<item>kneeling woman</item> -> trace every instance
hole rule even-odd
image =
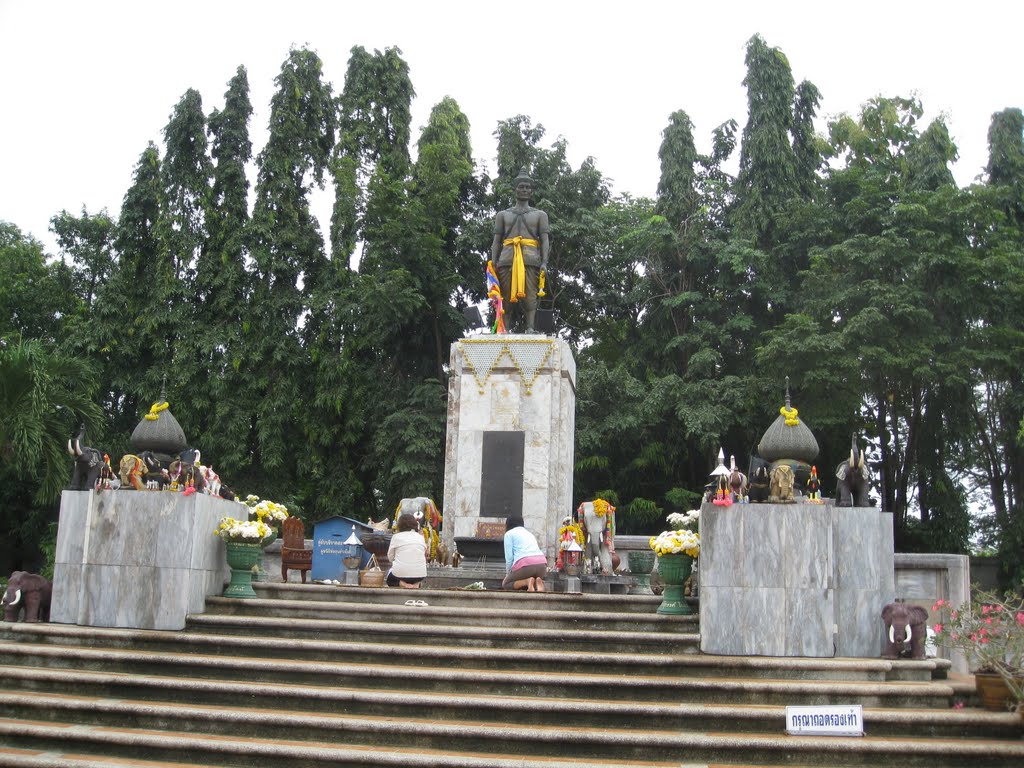
[[[413,515],[408,513],[400,515],[397,524],[397,532],[392,536],[388,551],[388,558],[391,563],[391,568],[387,575],[386,582],[389,587],[418,588],[426,576],[427,547],[423,535],[418,529],[417,521]]]
[[[507,573],[502,584],[503,588],[511,587],[520,590],[524,589],[530,592],[546,592],[543,578],[547,570],[547,562],[545,554],[541,551],[535,537],[524,526],[523,518],[518,515],[507,518],[504,539],[504,549]]]

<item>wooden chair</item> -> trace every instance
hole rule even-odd
[[[312,549],[305,548],[305,540],[304,525],[298,517],[288,517],[284,522],[282,528],[282,546],[281,550],[282,580],[288,582],[288,570],[300,570],[302,584],[306,584],[306,572],[312,569]]]

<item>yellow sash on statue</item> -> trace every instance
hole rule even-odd
[[[503,246],[513,245],[514,253],[509,301],[513,303],[517,302],[519,298],[525,298],[525,265],[522,252],[522,245],[538,247],[539,241],[518,236],[503,241]]]

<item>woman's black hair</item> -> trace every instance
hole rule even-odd
[[[418,524],[416,519],[412,513],[404,513],[399,516],[396,528],[397,528],[397,532],[414,531],[418,529]]]
[[[509,516],[506,521],[506,531],[508,531],[518,527],[524,527],[524,519],[520,516]]]

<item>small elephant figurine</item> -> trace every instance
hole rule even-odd
[[[795,475],[793,469],[789,466],[785,464],[779,464],[772,468],[770,475],[769,501],[773,503],[791,503],[795,502],[794,495]]]
[[[927,622],[929,614],[925,608],[904,603],[890,603],[883,608],[881,615],[886,627],[886,642],[882,657],[888,659],[897,659],[902,656],[920,660],[926,658]]]
[[[839,464],[836,469],[837,485],[835,507],[867,507],[872,505],[869,498],[870,480],[870,472],[863,453],[858,447],[856,437],[853,436],[850,457]]]
[[[2,599],[4,611],[4,621],[17,622],[22,611],[26,622],[48,621],[52,592],[52,583],[41,575],[16,570],[10,576],[7,587]]]
[[[82,446],[86,428],[82,425],[78,436],[68,440],[67,451],[74,460],[74,466],[72,478],[67,490],[91,490],[95,488],[101,473],[105,467],[104,459],[102,452],[95,448]]]

